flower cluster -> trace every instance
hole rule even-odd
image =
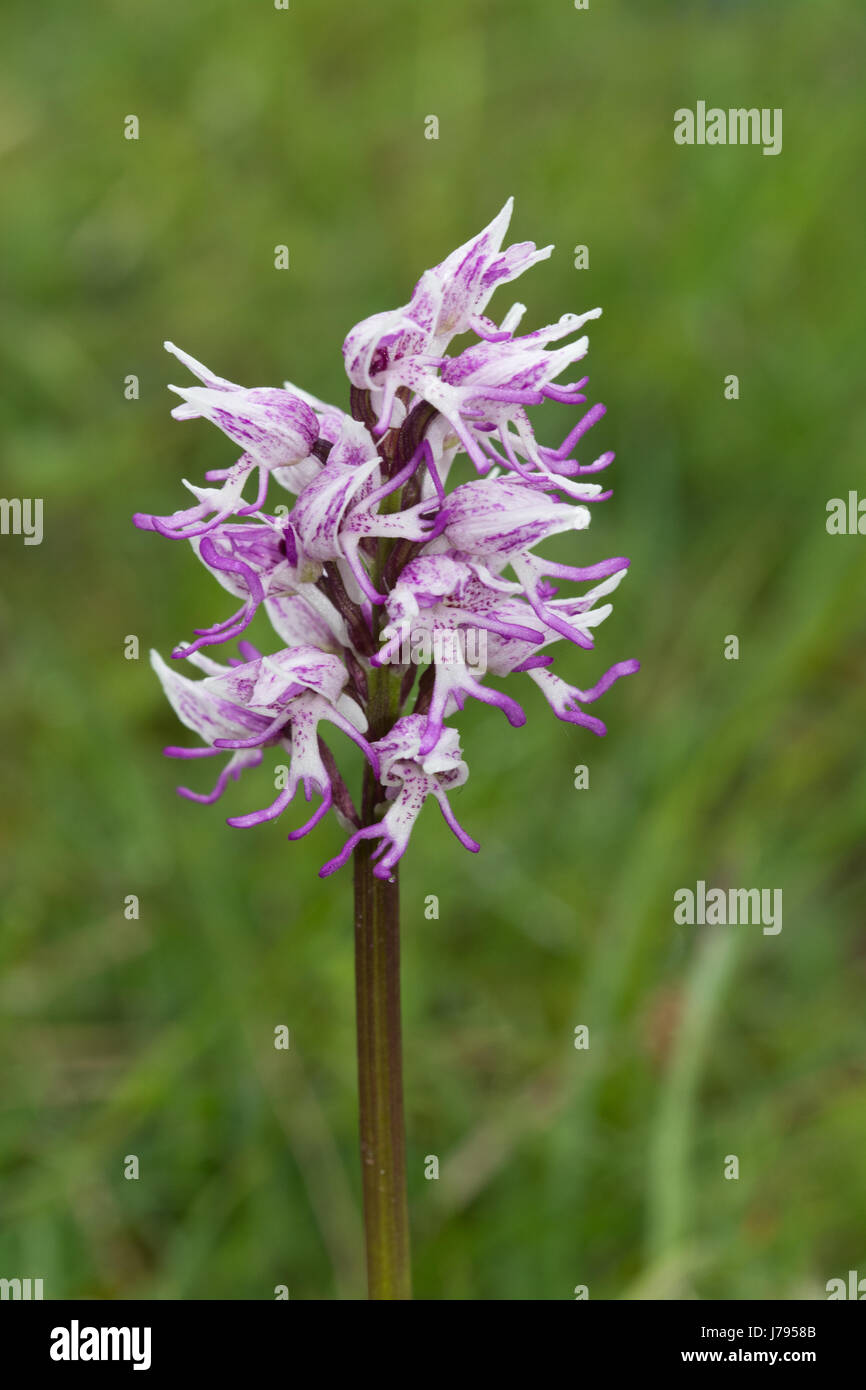
[[[375,874],[390,877],[426,798],[435,797],[448,824],[467,849],[479,849],[456,821],[447,796],[469,776],[451,719],[470,697],[499,708],[512,726],[526,722],[520,703],[483,679],[523,673],[539,687],[557,717],[603,735],[605,726],[585,709],[619,677],[639,669],[634,659],[615,664],[591,688],[577,688],[555,672],[549,648],[564,639],[587,650],[629,562],[621,557],[579,567],[545,560],[536,549],[547,537],[588,527],[591,504],[609,496],[592,478],[612,461],[612,452],[582,464],[574,453],[605,407],[590,406],[557,448],[539,443],[526,409],[550,401],[584,404],[587,378],[559,381],[588,351],[582,328],[600,309],[519,335],[524,306],[515,303],[498,325],[485,312],[494,290],[552,252],[526,242],[501,249],[511,215],[511,199],[487,228],[421,277],[408,305],[367,318],[350,331],[342,351],[351,388],[349,414],[295,387],[247,389],[214,374],[170,343],[165,345],[201,384],[171,388],[181,397],[174,418],[206,417],[243,451],[234,466],[205,474],[206,487],[185,483],[196,503],[166,516],[136,514],[135,525],[188,543],[239,608],[180,644],[171,655],[204,673],[193,679],[153,653],[153,665],[178,718],[203,741],[201,747],[165,749],[169,756],[190,759],[228,754],[212,792],[179,791],[193,800],[215,802],[228,782],[278,746],[289,754],[289,775],[272,806],[228,821],[246,827],[278,816],[298,795],[322,799],[313,815],[289,839],[308,833],[332,807],[351,837],[321,875],[343,866],[357,843],[377,839]],[[333,727],[354,742],[367,760],[365,793],[359,814],[321,730]],[[281,647],[265,655],[241,637],[262,607]],[[462,660],[459,637],[469,632],[484,636],[485,667]],[[240,638],[237,655],[218,663],[204,649]],[[449,475],[460,455],[471,478],[448,490]],[[553,581],[590,582],[589,590],[562,597]],[[469,334],[470,345],[449,355],[452,339]],[[422,673],[407,651],[428,654]]]

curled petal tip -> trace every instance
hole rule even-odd
[[[343,865],[339,857],[328,861],[318,870],[318,876],[323,879],[331,876]]]

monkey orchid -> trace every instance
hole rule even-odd
[[[525,306],[514,304],[498,324],[485,313],[494,291],[552,253],[529,242],[502,248],[513,208],[511,199],[488,227],[420,278],[407,305],[365,318],[347,336],[342,351],[350,386],[348,414],[293,385],[247,389],[216,375],[170,343],[165,345],[200,383],[172,389],[181,397],[174,418],[211,420],[242,452],[236,463],[207,472],[203,486],[185,483],[196,503],[166,516],[136,514],[137,527],[187,542],[237,608],[177,645],[168,663],[154,653],[153,665],[177,717],[201,742],[164,751],[179,759],[226,758],[211,790],[178,789],[187,799],[210,804],[275,748],[290,759],[288,781],[270,806],[229,817],[228,825],[245,829],[282,816],[301,795],[318,807],[288,838],[306,836],[332,812],[349,837],[319,871],[326,878],[354,859],[360,1119],[369,1295],[375,1299],[411,1298],[400,1031],[398,867],[425,803],[432,797],[460,844],[473,853],[481,847],[458,823],[451,801],[469,776],[454,721],[469,697],[498,707],[512,727],[526,722],[518,700],[488,682],[525,675],[539,687],[556,717],[603,736],[605,724],[584,709],[639,663],[621,660],[580,688],[553,672],[551,646],[566,641],[588,653],[628,563],[623,557],[578,564],[554,563],[537,550],[549,537],[588,529],[592,505],[611,495],[586,478],[611,464],[611,451],[582,464],[574,452],[605,411],[598,403],[585,411],[558,445],[539,443],[526,409],[549,401],[584,404],[587,379],[560,380],[589,350],[583,327],[599,309],[517,336]],[[365,770],[357,805],[340,773],[335,752],[342,737],[362,750]],[[263,654],[241,637],[261,609],[275,633],[275,649]],[[463,455],[471,478],[447,490],[452,466]],[[218,663],[206,651],[238,639],[237,655]],[[454,356],[446,352],[454,337],[470,333],[475,340]],[[560,592],[552,581],[594,585],[587,592]],[[462,644],[469,635],[485,659],[470,662]],[[182,674],[179,662],[198,668],[198,679]]]

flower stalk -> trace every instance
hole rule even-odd
[[[401,1038],[399,886],[397,870],[389,881],[374,876],[371,841],[361,840],[354,851],[355,949],[360,1144],[369,1299],[374,1300],[410,1300],[411,1281]]]
[[[355,928],[355,970],[358,1071],[359,1131],[369,1300],[411,1300],[411,1273],[403,1085],[400,959],[399,868],[386,880],[375,876],[372,840],[360,839],[353,852]],[[375,740],[388,732],[400,714],[400,680],[385,668],[370,672],[368,715],[371,737]],[[386,794],[369,764],[365,768],[361,812],[361,827],[376,825],[378,808]]]

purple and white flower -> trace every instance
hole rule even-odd
[[[196,641],[176,648],[174,657],[188,656],[199,648],[232,640],[245,631],[262,604],[277,635],[290,647],[300,644],[312,645],[337,654],[350,644],[343,617],[317,585],[323,566],[301,553],[291,528],[266,519],[237,525],[222,523],[204,536],[191,540],[195,552],[225,590],[244,601],[240,609],[228,618],[196,631]]]
[[[481,848],[459,825],[447,799],[447,792],[464,784],[468,777],[468,768],[462,757],[457,731],[452,728],[444,730],[433,748],[423,751],[425,720],[421,715],[411,715],[399,719],[388,734],[373,745],[380,764],[380,782],[385,790],[388,807],[382,820],[357,830],[347,841],[338,855],[322,867],[319,876],[326,877],[345,864],[356,845],[363,839],[378,838],[381,843],[372,858],[379,859],[373,871],[376,876],[387,880],[407,847],[411,832],[427,797],[432,795],[438,803],[446,822],[465,849],[476,852]]]
[[[538,250],[532,242],[515,244],[504,251],[500,249],[513,212],[513,198],[509,198],[498,215],[483,231],[450,254],[442,263],[422,274],[409,303],[400,309],[374,314],[351,330],[344,343],[343,352],[347,375],[353,386],[374,391],[387,386],[395,366],[422,353],[435,357],[443,353],[454,336],[470,331],[481,337],[496,339],[500,331],[483,313],[498,284],[515,279],[536,262],[551,256],[553,246]]]
[[[385,597],[373,585],[360,557],[361,543],[374,537],[423,541],[432,533],[434,523],[422,514],[429,509],[422,503],[401,512],[383,512],[378,505],[397,490],[399,479],[381,482],[381,460],[372,439],[362,424],[348,418],[345,426],[318,474],[302,491],[292,512],[291,524],[306,555],[323,562],[345,562],[363,594],[373,603],[384,603]]]
[[[333,788],[318,748],[318,726],[325,721],[336,726],[362,749],[375,771],[378,766],[376,754],[363,735],[367,720],[357,703],[343,691],[349,675],[339,658],[310,646],[300,645],[263,658],[255,649],[246,647],[247,660],[227,667],[195,652],[188,659],[207,673],[202,680],[192,680],[166,664],[156,651],[151,653],[151,663],[178,718],[204,741],[205,748],[166,747],[167,756],[194,759],[232,752],[211,793],[201,794],[179,787],[180,796],[208,804],[220,798],[229,778],[236,779],[242,770],[259,765],[265,748],[280,745],[291,754],[289,781],[275,801],[264,810],[228,819],[231,825],[245,827],[275,818],[288,806],[301,786],[308,802],[314,792],[323,798],[320,808],[302,828],[290,834],[289,839],[299,838],[315,826],[332,804]]]
[[[166,348],[177,356],[205,385],[187,388],[170,386],[184,401],[170,412],[178,421],[202,417],[211,421],[245,451],[234,467],[209,474],[210,479],[223,481],[221,489],[199,488],[184,480],[185,485],[197,499],[197,505],[162,517],[138,513],[133,520],[140,529],[155,530],[168,537],[191,539],[202,536],[232,515],[248,515],[260,510],[266,498],[269,473],[279,469],[283,485],[298,466],[306,466],[298,485],[308,480],[310,469],[318,470],[318,463],[312,456],[312,449],[318,437],[318,418],[309,404],[281,388],[256,388],[249,390],[214,375],[200,363],[167,341]],[[249,476],[257,470],[259,478],[258,494],[252,504],[243,504],[243,492]]]

